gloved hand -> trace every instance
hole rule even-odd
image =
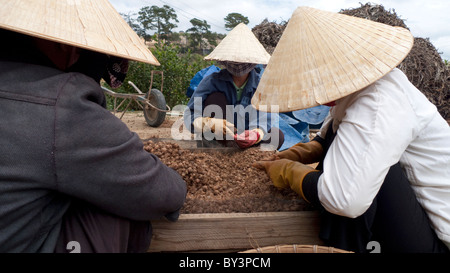
[[[274,186],[278,188],[290,188],[304,199],[308,201],[303,194],[302,185],[304,179],[307,174],[313,172],[318,171],[313,168],[304,164],[286,159],[279,159],[281,160],[269,161],[260,161],[253,163],[253,167],[266,171],[272,181]]]
[[[315,141],[311,141],[307,143],[298,143],[288,149],[273,155],[268,158],[264,159],[270,161],[281,159],[288,159],[293,161],[297,161],[304,164],[310,164],[315,163],[320,161],[323,154],[323,150],[322,146],[319,142]]]
[[[262,139],[264,137],[264,133],[261,129],[257,128],[258,129],[247,130],[242,133],[238,135],[238,134],[234,135],[234,139],[238,146],[242,149],[244,149],[252,146],[259,143]]]
[[[234,138],[235,132],[234,134],[235,128],[233,124],[224,119],[213,118],[207,117],[199,117],[194,120],[193,125],[196,131],[203,132],[211,131],[215,136],[215,140],[223,140],[225,139],[230,140]]]

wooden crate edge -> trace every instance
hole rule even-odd
[[[252,213],[182,214],[177,222],[170,222],[166,220],[162,220],[152,221],[153,231],[152,242],[148,251],[151,252],[179,252],[202,251],[225,251],[231,249],[249,249],[281,244],[320,244],[322,243],[318,237],[319,229],[319,216],[317,211],[298,211],[294,212],[274,212]]]

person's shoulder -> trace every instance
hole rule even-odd
[[[261,70],[257,67],[251,71],[249,77],[249,82],[253,82],[253,85],[256,86],[259,84],[259,80],[260,81],[263,74],[263,70]]]
[[[229,73],[226,69],[222,69],[222,70],[215,72],[209,75],[205,76],[199,84],[199,88],[201,88],[201,86],[208,86],[220,84],[221,82],[230,81],[231,77]]]
[[[0,68],[1,76],[13,76],[15,75],[21,77],[18,75],[27,75],[28,81],[33,81],[60,75],[64,73],[63,72],[54,68],[47,66],[43,65],[24,62],[8,61],[0,61]]]
[[[208,78],[216,80],[229,80],[231,77],[230,73],[225,69],[221,69],[220,71],[217,71],[211,74],[204,78]]]
[[[93,92],[91,91],[99,92],[103,93],[103,90],[101,88],[101,84],[90,77],[82,73],[76,72],[67,72],[69,73],[64,73],[64,77],[66,77],[67,81],[64,87],[64,88],[73,89],[77,90],[77,92]]]
[[[4,91],[37,97],[40,97],[56,99],[60,90],[66,85],[70,78],[70,75],[59,70],[48,66],[23,62],[0,61],[0,82],[2,83],[2,87]]]
[[[93,86],[100,86],[93,79],[81,73],[73,72],[65,72],[50,66],[29,63],[0,61],[0,71],[4,71],[10,73],[0,73],[3,76],[8,77],[8,74],[11,77],[26,77],[28,82],[41,82],[41,86],[43,84],[52,85],[53,87],[60,88],[69,83],[72,85],[79,86],[85,84]]]

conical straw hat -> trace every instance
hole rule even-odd
[[[228,33],[228,34],[210,54],[203,59],[208,60],[227,61],[244,63],[265,64],[269,63],[270,55],[248,27],[245,24],[241,23]]]
[[[8,0],[3,2],[0,11],[0,28],[53,41],[132,60],[158,65],[160,64],[144,43],[107,0]]]
[[[280,40],[262,77],[256,92],[252,99],[252,104],[258,109],[266,109],[270,112],[270,105],[279,105],[272,111],[288,112],[307,108],[332,102],[364,88],[375,82],[396,67],[406,57],[413,45],[413,37],[407,29],[387,25],[351,16],[304,7],[299,7],[294,12]]]

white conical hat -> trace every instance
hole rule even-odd
[[[8,0],[3,2],[0,11],[0,28],[78,47],[132,60],[158,65],[160,64],[145,44],[107,0]]]
[[[402,62],[412,48],[414,39],[411,33],[406,28],[396,27],[346,15],[304,7],[299,7],[294,12],[280,40],[262,77],[256,92],[252,99],[252,104],[258,109],[265,109],[271,105],[278,105],[279,112],[288,112],[307,108],[328,103],[334,101],[366,87],[378,80]]]
[[[228,33],[228,34],[210,54],[203,59],[208,60],[227,61],[244,63],[265,64],[269,63],[270,55],[248,27],[245,24],[241,23]]]

